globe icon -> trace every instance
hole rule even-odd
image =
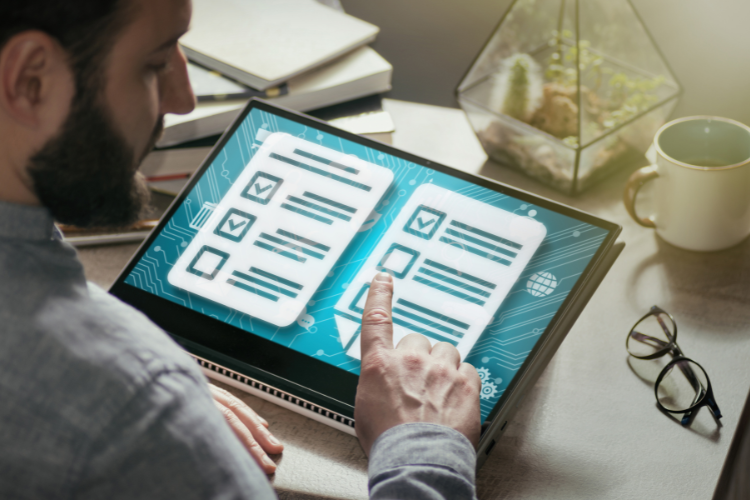
[[[555,276],[548,272],[540,272],[532,275],[527,282],[526,289],[532,296],[539,297],[545,297],[552,293],[558,284],[557,279]]]

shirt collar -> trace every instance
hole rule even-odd
[[[10,203],[0,201],[0,238],[36,241],[49,240],[53,238],[54,230],[54,221],[48,210],[42,206],[29,206]]]

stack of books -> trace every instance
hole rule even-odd
[[[251,97],[259,97],[282,106],[316,116],[346,130],[389,143],[394,127],[389,114],[383,110],[379,95],[391,89],[392,66],[368,45],[378,34],[379,28],[331,7],[331,2],[324,0],[194,0],[191,30],[181,39],[182,48],[189,60],[188,73],[198,102],[194,111],[185,115],[166,115],[164,133],[156,148],[144,161],[141,170],[150,182],[152,189],[175,195],[207,155],[220,135],[232,122]]]

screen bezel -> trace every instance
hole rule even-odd
[[[581,211],[509,186],[487,178],[464,172],[399,150],[391,146],[335,128],[323,121],[253,98],[248,103],[232,124],[225,132],[187,184],[165,212],[158,225],[141,245],[110,288],[110,293],[143,312],[191,353],[351,418],[354,416],[354,404],[358,376],[286,347],[215,319],[125,283],[125,280],[199,180],[253,109],[265,111],[415,164],[425,168],[429,168],[558,213],[605,230],[607,235],[597,251],[560,307],[486,420],[488,424],[502,407],[521,377],[529,368],[541,348],[560,322],[606,252],[613,244],[621,228],[617,225]]]

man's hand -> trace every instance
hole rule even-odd
[[[210,390],[213,396],[215,404],[222,413],[232,429],[254,459],[267,475],[276,471],[276,465],[266,454],[277,454],[283,452],[283,446],[268,430],[268,422],[260,416],[242,401],[227,391],[209,383]]]
[[[432,346],[425,336],[418,334],[411,334],[403,338],[394,350],[391,311],[393,284],[390,274],[380,272],[371,284],[363,315],[361,340],[362,362],[355,407],[356,433],[364,450],[368,455],[375,440],[385,431],[400,424],[414,422],[434,423],[454,428],[466,436],[477,447],[480,435],[480,415],[479,396],[481,381],[474,367],[466,363],[461,363],[458,351],[449,343],[441,342]]]

